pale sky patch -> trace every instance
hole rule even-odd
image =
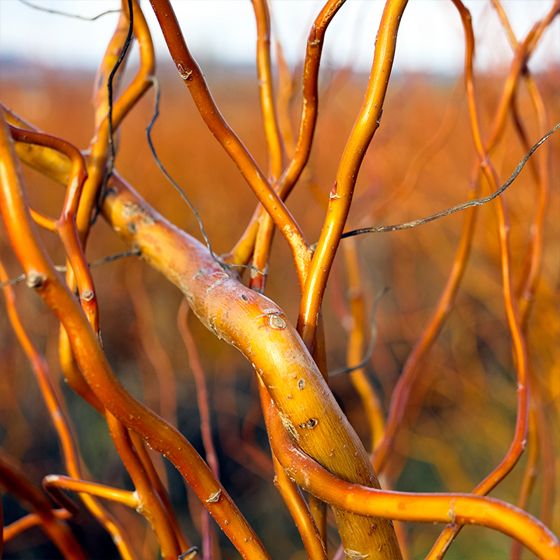
[[[114,27],[118,15],[108,15],[94,22],[86,22],[33,10],[18,0],[0,0],[0,59],[23,57],[35,62],[56,67],[95,67],[101,58]],[[256,32],[250,0],[176,0],[173,4],[192,53],[201,61],[212,59],[228,64],[254,65]],[[441,73],[461,73],[463,61],[463,33],[458,15],[449,0],[410,0],[401,23],[395,65],[396,70]],[[327,33],[323,62],[337,66],[350,66],[357,70],[366,71],[370,68],[376,32],[384,3],[380,0],[348,0],[337,15]],[[289,62],[293,64],[303,58],[306,37],[311,23],[323,4],[317,0],[271,0],[274,35],[281,40]],[[507,66],[511,59],[511,51],[496,16],[487,0],[466,0],[465,4],[471,10],[477,36],[477,67],[483,71]],[[543,16],[551,5],[551,0],[505,0],[503,4],[519,37],[523,36],[537,19]],[[32,0],[34,4],[85,15],[92,15],[121,5],[115,0]],[[552,27],[548,30],[531,63],[531,67],[537,70],[560,61],[560,22],[558,17]],[[148,2],[143,1],[142,5],[152,30],[160,63],[169,60],[165,45]]]

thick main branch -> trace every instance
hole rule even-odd
[[[221,267],[203,245],[171,224],[157,213],[118,176],[114,175],[110,182],[103,209],[105,218],[127,243],[139,249],[147,262],[162,273],[182,290],[193,310],[205,325],[219,337],[239,349],[251,363],[272,397],[279,411],[283,424],[305,452],[341,479],[371,487],[380,488],[368,457],[359,439],[335,400],[303,342],[280,308],[266,297],[247,288]],[[372,558],[401,558],[391,522],[362,516],[337,509],[333,509],[345,549]],[[29,150],[29,146],[16,144],[18,154],[25,161],[59,181],[64,179],[64,160],[48,149]]]
[[[195,314],[216,336],[239,349],[250,362],[268,390],[276,405],[285,428],[306,452],[335,475],[345,480],[379,488],[367,454],[354,430],[341,410],[299,335],[276,304],[266,297],[247,288],[220,266],[203,245],[165,220],[149,206],[116,175],[111,181],[103,212],[110,224],[127,243],[138,248],[145,260],[181,289]],[[376,520],[334,509],[345,548],[376,558],[400,558],[399,552],[391,522],[386,520]],[[362,550],[355,550],[358,542]]]

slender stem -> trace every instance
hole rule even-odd
[[[22,323],[16,307],[15,293],[11,286],[5,285],[4,292],[9,320],[20,343],[29,360],[58,437],[67,471],[73,479],[83,478],[80,454],[66,409],[62,398],[51,379],[47,363],[29,337]],[[130,560],[134,557],[129,538],[120,523],[96,500],[87,494],[82,494],[81,499],[89,511],[109,533],[116,545],[123,560]],[[3,266],[0,261],[0,281],[7,277]]]
[[[538,204],[530,231],[531,235],[527,265],[520,283],[519,296],[519,309],[521,325],[524,332],[528,332],[528,323],[542,266],[544,246],[544,232],[545,218],[548,208],[550,185],[550,168],[549,164],[550,146],[547,151],[539,157],[538,163],[533,159],[531,163],[534,179],[538,187]],[[538,462],[541,457],[541,450],[546,444],[542,441],[546,428],[544,422],[540,382],[532,366],[529,371],[530,388],[532,397],[529,413],[528,447],[529,454],[524,473],[517,505],[522,509],[526,508],[539,474]],[[545,104],[537,84],[528,67],[526,67],[523,77],[535,111],[540,131],[547,130],[549,121]],[[511,27],[508,17],[499,0],[492,0],[492,5],[498,15],[513,51],[519,47],[519,43]],[[519,113],[516,94],[511,103],[511,109],[516,131],[526,151],[529,145],[528,136]],[[543,486],[543,496],[554,495],[554,478],[549,476],[551,469],[546,464],[542,470]],[[516,540],[512,545],[511,556],[512,560],[518,560],[521,556],[522,547]],[[551,518],[545,510],[542,516],[543,521]],[[542,459],[545,464],[548,458],[546,453],[542,453]],[[542,500],[543,507],[547,502],[546,498]]]
[[[327,560],[326,541],[326,535],[320,530],[324,527],[318,528],[311,510],[313,505],[308,506],[298,489],[296,485],[287,475],[283,467],[272,453],[274,472],[274,483],[283,499],[290,514],[295,523],[307,553],[310,560]],[[261,404],[263,410],[270,406],[271,399],[263,383],[259,379],[259,393]],[[316,499],[314,503],[324,505]],[[326,522],[326,516],[322,516]]]
[[[7,543],[22,533],[31,528],[42,524],[41,517],[35,513],[30,513],[11,523],[3,528],[3,544]],[[57,519],[64,520],[69,520],[73,515],[65,509],[59,509],[57,510],[53,510],[53,514]]]
[[[282,200],[286,200],[300,177],[309,159],[318,115],[318,86],[320,62],[325,35],[328,27],[335,15],[345,2],[345,0],[328,0],[316,18],[308,35],[302,79],[303,95],[298,136],[296,145],[287,167],[280,177],[276,176],[275,188]],[[233,262],[246,263],[253,252],[254,256],[253,264],[259,270],[266,271],[274,229],[274,223],[270,215],[265,213],[261,207],[257,207],[244,233],[231,252],[230,258]],[[265,284],[266,274],[259,274],[252,279],[252,287],[263,293]],[[306,254],[306,268],[308,267],[311,253]]]
[[[365,97],[339,162],[335,183],[331,191],[327,212],[315,253],[311,262],[302,296],[298,324],[301,329],[302,339],[310,345],[314,337],[321,305],[328,277],[348,214],[358,173],[363,159],[375,132],[379,126],[385,97],[392,68],[400,20],[407,4],[407,0],[388,0],[385,6],[376,41],[375,54]]]
[[[82,494],[86,494],[122,504],[135,510],[139,505],[138,495],[134,492],[110,487],[106,485],[84,480],[75,479],[71,477],[60,475],[47,475],[43,480],[43,486],[51,495],[56,496],[54,489],[70,491]]]
[[[434,311],[422,333],[408,357],[392,395],[384,436],[374,453],[374,465],[377,473],[383,471],[393,448],[399,429],[408,413],[408,403],[411,396],[417,388],[416,381],[419,375],[422,361],[434,344],[452,309],[467,265],[476,224],[476,207],[468,210],[463,224],[459,243],[448,279]],[[515,86],[525,64],[539,40],[551,19],[552,9],[541,21],[535,24],[519,47],[512,62],[492,124],[490,135],[484,147],[485,151],[489,154],[495,149],[503,133],[509,109],[509,104],[515,92]],[[478,178],[481,166],[478,157],[474,167],[472,183],[478,188]],[[469,57],[473,56],[472,50],[466,49],[465,56],[465,66],[470,67]]]
[[[346,242],[343,247],[348,283],[348,297],[350,305],[350,314],[348,318],[350,322],[349,335],[347,346],[347,363],[352,366],[361,360],[364,350],[367,337],[366,330],[367,329],[365,299],[356,244]],[[375,390],[363,367],[353,367],[349,374],[351,382],[360,397],[370,432],[370,450],[372,451],[382,436],[384,429],[384,417],[380,399]]]
[[[106,419],[114,444],[124,465],[132,480],[136,489],[134,493],[138,503],[136,509],[148,520],[156,535],[161,549],[162,559],[167,560],[175,560],[182,551],[176,536],[173,525],[169,521],[167,512],[148,476],[127,430],[120,421],[107,411]]]
[[[509,242],[509,224],[504,199],[499,197],[496,207],[500,248],[503,296],[507,322],[512,340],[514,358],[517,375],[517,414],[513,437],[506,453],[500,462],[473,490],[474,494],[485,495],[507,476],[516,464],[525,448],[529,414],[528,359],[525,336],[521,328],[519,313],[512,283],[511,260]],[[499,181],[495,170],[484,147],[484,143],[481,136],[478,113],[476,107],[472,56],[467,56],[465,66],[470,116],[474,142],[484,175],[491,190],[496,190]],[[428,556],[430,558],[440,558],[462,527],[454,523],[444,530],[434,545]],[[469,12],[460,0],[452,0],[460,14],[464,29],[467,43],[470,47],[467,52],[474,52],[474,35]]]
[[[261,107],[269,158],[269,175],[274,180],[279,177],[283,169],[283,147],[277,119],[274,97],[273,82],[271,64],[270,39],[270,16],[267,0],[252,0],[253,8],[257,30],[257,74]]]

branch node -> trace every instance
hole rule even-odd
[[[275,309],[265,309],[263,314],[262,314],[257,317],[268,317],[268,326],[273,329],[279,330],[283,330],[287,328],[287,323],[281,315],[281,312]]]
[[[44,287],[47,279],[45,275],[36,271],[31,270],[26,277],[26,285],[30,288],[34,289],[39,290]]]
[[[94,292],[91,290],[85,290],[81,295],[81,297],[82,301],[87,302],[89,302],[93,300],[95,296]]]
[[[212,494],[206,499],[206,503],[217,503],[220,499],[222,492],[222,491],[223,490],[219,489],[214,493]]]
[[[449,521],[450,524],[455,525],[456,523],[455,503],[455,500],[452,500],[448,511]]]
[[[178,63],[177,66],[178,71],[182,79],[186,81],[190,80],[192,77],[193,71],[184,67],[181,63]]]

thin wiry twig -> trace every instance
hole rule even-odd
[[[219,258],[215,253],[209,238],[200,213],[183,188],[173,177],[162,162],[158,155],[152,136],[152,130],[159,116],[159,108],[161,97],[161,89],[159,86],[159,80],[153,75],[151,79],[154,87],[154,110],[152,117],[146,129],[146,136],[151,153],[157,165],[167,180],[183,200],[193,214],[207,249],[211,256],[224,270],[228,270],[232,268],[247,268],[257,274],[266,274],[266,271],[262,271],[252,265],[242,264],[226,263]]]
[[[23,4],[28,7],[39,11],[51,14],[67,17],[84,21],[95,21],[106,15],[117,13],[120,13],[121,9],[112,9],[106,10],[93,16],[85,16],[78,14],[62,11],[56,9],[50,8],[43,6],[37,5],[27,0],[18,0]]]
[[[351,373],[351,372],[365,367],[368,363],[374,351],[378,333],[376,316],[379,303],[383,297],[390,289],[389,287],[384,287],[377,295],[372,305],[372,310],[371,314],[372,318],[371,327],[371,333],[369,343],[362,359],[360,362],[352,366],[336,369],[329,372],[329,378],[334,376]]]
[[[114,139],[113,112],[113,80],[129,49],[133,38],[133,5],[132,0],[127,0],[129,12],[129,23],[126,37],[123,46],[115,63],[111,70],[107,81],[108,103],[108,111],[107,115],[108,123],[108,139],[110,155],[105,176],[97,197],[97,202],[91,220],[92,225],[95,223],[101,211],[106,192],[107,183],[113,172],[115,162],[116,154]]]
[[[163,174],[189,208],[194,216],[206,246],[212,258],[223,268],[225,265],[218,257],[213,250],[205,227],[201,216],[198,210],[194,205],[184,190],[172,176],[163,164],[158,155],[152,137],[152,130],[160,114],[159,108],[160,106],[161,92],[158,79],[155,77],[151,78],[154,88],[155,95],[154,100],[154,109],[152,117],[146,129],[146,135],[148,144],[153,157],[157,165]]]
[[[352,237],[367,233],[382,233],[402,230],[411,229],[467,209],[472,207],[481,206],[490,202],[499,196],[510,187],[522,170],[527,162],[539,147],[551,136],[560,129],[560,123],[558,123],[535,143],[521,160],[509,178],[495,191],[487,196],[471,200],[422,218],[407,222],[393,225],[379,226],[360,228],[346,232],[341,235],[341,239]]]
[[[155,93],[154,102],[154,109],[152,117],[146,129],[146,133],[148,145],[154,159],[157,165],[165,177],[189,208],[194,216],[206,246],[211,256],[215,262],[219,264],[222,269],[227,270],[234,268],[247,268],[259,274],[266,274],[266,272],[262,271],[251,265],[227,263],[223,262],[213,250],[207,231],[199,211],[194,205],[184,190],[172,176],[162,162],[158,155],[152,136],[152,130],[160,114],[159,109],[160,105],[161,91],[157,77],[151,77]]]
[[[112,263],[124,258],[135,256],[141,256],[141,251],[137,248],[132,248],[132,249],[111,255],[106,256],[91,262],[88,266],[91,268],[95,268],[102,265]]]
[[[124,59],[127,54],[132,42],[133,34],[133,22],[134,18],[133,11],[133,4],[132,0],[127,0],[129,13],[129,24],[126,38],[118,58],[110,72],[107,83],[108,99],[108,121],[109,135],[110,157],[107,174],[108,179],[112,173],[116,156],[114,143],[113,116],[113,81],[116,74]]]
[[[159,116],[159,106],[161,98],[161,90],[159,86],[159,80],[153,76],[151,78],[154,88],[155,95],[154,100],[154,110],[152,117],[146,129],[146,136],[150,150],[155,161],[160,170],[171,185],[174,188],[193,214],[207,249],[213,259],[225,270],[232,268],[248,268],[260,274],[266,273],[251,265],[225,263],[215,253],[209,238],[200,213],[183,188],[173,177],[162,162],[157,153],[156,147],[152,138],[152,130]]]
[[[141,255],[141,252],[137,247],[129,250],[122,252],[106,256],[87,264],[89,268],[95,268],[99,266],[117,261],[123,258]],[[26,277],[25,273],[18,276],[0,283],[0,289],[9,285],[16,285],[25,281]],[[54,269],[60,272],[66,272],[67,267],[63,265],[55,265]]]

